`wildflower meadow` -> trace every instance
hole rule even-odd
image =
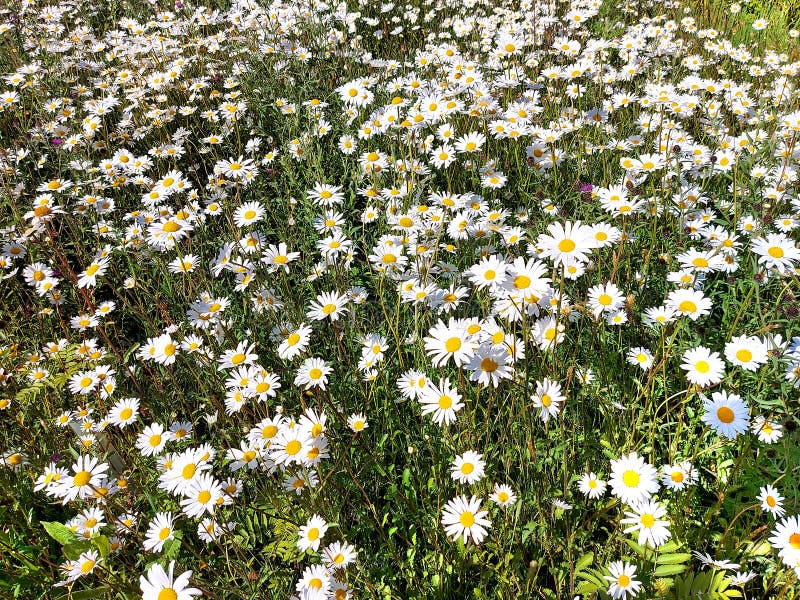
[[[107,0],[7,0],[0,5],[0,599],[35,600],[618,599],[800,599],[800,183],[800,7],[765,12],[765,2],[645,0]]]

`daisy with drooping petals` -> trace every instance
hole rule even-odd
[[[100,487],[104,474],[109,468],[108,463],[100,463],[96,458],[89,456],[80,456],[72,466],[74,475],[63,477],[55,490],[56,494],[62,498],[64,504],[75,499],[84,499],[93,495],[94,489]]]
[[[223,497],[223,490],[221,484],[211,475],[205,473],[198,476],[185,491],[183,500],[181,500],[181,505],[185,514],[190,517],[198,517],[207,512],[212,515]]]
[[[593,472],[589,472],[584,474],[578,482],[579,491],[591,499],[596,499],[600,497],[605,493],[607,486],[607,482],[601,479]]]
[[[264,208],[259,202],[251,201],[252,202],[247,202],[237,208],[234,212],[234,221],[237,227],[241,228],[257,222],[262,218],[265,212]]]
[[[749,422],[749,408],[738,394],[728,394],[725,390],[713,393],[711,399],[705,398],[704,403],[704,410],[703,421],[720,435],[727,438],[732,439],[748,430]]]
[[[324,519],[315,513],[304,526],[299,528],[297,546],[302,551],[310,549],[316,552],[329,526]]]
[[[148,526],[143,546],[146,551],[155,552],[160,552],[166,541],[175,539],[174,532],[174,514],[170,512],[158,512]]]
[[[682,490],[686,487],[694,484],[696,479],[696,472],[690,461],[684,461],[674,464],[664,465],[661,470],[661,482],[668,490],[678,491]]]
[[[635,579],[637,567],[635,565],[621,561],[616,561],[611,563],[608,568],[610,574],[603,577],[611,583],[607,591],[613,600],[625,600],[628,595],[635,597],[638,593],[641,587],[641,582]]]
[[[300,326],[290,332],[280,343],[277,350],[279,357],[285,360],[291,360],[298,355],[303,353],[307,349],[312,331],[311,327],[302,323]]]
[[[437,367],[445,365],[451,359],[459,367],[470,361],[478,345],[467,331],[465,326],[451,318],[447,325],[441,319],[429,331],[429,336],[424,338],[426,354],[431,357],[433,366]]]
[[[440,380],[439,385],[434,385],[431,381],[418,396],[418,400],[421,405],[423,415],[432,415],[433,422],[439,425],[449,425],[456,421],[456,414],[464,405],[461,401],[462,396],[458,392],[456,388],[452,386],[448,377]]]
[[[742,335],[731,338],[725,347],[725,357],[733,366],[738,366],[747,371],[755,371],[768,360],[768,349],[765,343],[759,337]]]
[[[625,533],[638,532],[637,544],[646,545],[656,548],[662,545],[672,536],[668,528],[669,522],[660,518],[666,515],[666,508],[656,501],[644,501],[633,505],[633,512],[625,511],[626,518],[621,519],[621,524],[630,526],[624,529]]]
[[[760,488],[758,499],[761,503],[761,507],[763,511],[768,512],[775,518],[781,518],[786,512],[782,503],[784,499],[783,497],[773,485],[767,485]]]
[[[473,495],[469,500],[464,496],[458,496],[449,501],[444,508],[441,520],[447,535],[455,541],[461,538],[465,544],[469,540],[479,545],[486,535],[491,522],[485,518],[488,513],[484,510],[480,510],[481,506],[481,501]]]
[[[503,484],[495,484],[493,492],[489,498],[498,505],[505,507],[510,506],[515,503],[517,498],[513,490],[510,486]]]
[[[779,440],[783,434],[782,426],[778,423],[761,415],[759,415],[753,419],[751,429],[758,437],[759,441],[766,443],[773,443]]]
[[[800,562],[800,517],[796,515],[784,518],[778,523],[772,531],[772,535],[769,539],[770,544],[777,550],[779,556],[788,567],[796,568]]]
[[[142,600],[189,600],[193,597],[203,595],[199,589],[188,587],[192,571],[187,571],[174,578],[174,561],[170,561],[167,573],[159,563],[152,564],[145,575],[140,576],[140,586],[142,593]]]
[[[98,551],[90,550],[89,551],[81,553],[78,559],[73,562],[68,577],[69,580],[74,580],[78,578],[92,573],[97,565],[103,560],[99,555]]]
[[[482,385],[487,386],[491,385],[497,389],[502,379],[510,379],[513,375],[513,367],[510,363],[510,356],[507,350],[504,346],[498,347],[483,344],[470,359],[466,366],[467,369],[472,372],[470,380],[475,381]]]
[[[304,387],[304,389],[309,389],[313,387],[318,387],[323,390],[326,390],[327,376],[333,369],[323,359],[311,357],[306,359],[300,367],[294,380],[294,385]]]
[[[322,557],[324,562],[330,569],[344,568],[355,560],[357,552],[354,546],[345,542],[335,542],[323,548]]]
[[[110,424],[116,425],[122,429],[136,420],[139,406],[139,398],[128,398],[118,401],[109,412],[108,419]]]
[[[158,423],[153,423],[148,426],[137,436],[136,447],[139,449],[142,456],[154,456],[160,454],[163,450],[167,442],[171,440],[172,436],[171,432],[165,430],[163,426]]]
[[[588,254],[596,245],[592,228],[581,224],[579,222],[553,223],[548,226],[549,235],[545,234],[540,235],[537,241],[537,246],[542,249],[540,257],[552,259],[556,266],[573,262],[588,262]]]
[[[280,242],[278,246],[270,245],[262,252],[262,262],[268,265],[268,272],[272,273],[281,269],[286,273],[290,272],[289,264],[301,256],[299,252],[289,252],[287,246],[284,242]]]
[[[456,457],[451,465],[451,475],[453,479],[463,484],[472,484],[478,482],[484,475],[485,463],[483,459],[483,455],[473,451],[468,451]]]
[[[560,412],[562,406],[566,398],[562,393],[560,384],[547,378],[542,381],[536,381],[536,390],[532,398],[533,406],[541,410],[539,415],[543,422],[548,422],[551,417],[556,417]]]
[[[715,384],[720,382],[724,376],[724,363],[717,352],[712,352],[703,346],[699,346],[695,348],[687,350],[683,355],[683,362],[681,366],[686,372],[686,379],[691,383],[703,387]]]
[[[613,495],[619,498],[622,502],[630,505],[647,500],[658,490],[659,486],[656,469],[639,456],[635,451],[619,459],[611,461],[611,475],[609,479]]]

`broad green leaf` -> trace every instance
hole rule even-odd
[[[680,574],[686,570],[686,565],[682,564],[664,564],[657,567],[654,571],[654,575],[658,577],[662,577]]]
[[[664,554],[659,556],[656,561],[659,565],[674,564],[681,564],[686,562],[691,559],[692,554],[686,553],[677,553],[675,554]]]
[[[57,522],[42,522],[42,524],[49,535],[63,546],[64,545],[70,544],[76,541],[77,537],[73,531],[61,523]]]

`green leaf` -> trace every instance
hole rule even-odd
[[[596,584],[588,581],[583,581],[578,585],[576,589],[576,593],[580,595],[585,595],[592,594],[598,591],[601,587]]]
[[[91,549],[92,546],[90,540],[80,540],[63,546],[63,552],[65,557],[70,560],[77,560],[81,554]]]
[[[658,557],[657,562],[659,565],[676,564],[681,564],[686,562],[691,559],[692,554],[686,553],[677,553],[675,554],[663,554]]]
[[[162,551],[162,557],[166,560],[173,560],[177,558],[180,549],[181,543],[178,539],[172,539],[166,541],[163,546]]]
[[[60,522],[42,522],[42,524],[49,535],[63,546],[75,542],[77,538],[74,532]]]
[[[647,548],[629,539],[625,539],[624,541],[639,557],[643,558],[647,558],[649,553],[650,553]]]
[[[594,553],[590,552],[585,554],[578,559],[575,564],[575,572],[579,572],[584,570],[587,567],[593,563],[594,557]]]
[[[669,541],[659,547],[659,551],[665,554],[669,554],[673,553],[680,548],[680,544],[679,544],[674,541]]]
[[[98,551],[100,555],[103,559],[107,558],[110,552],[110,543],[107,537],[103,535],[100,535],[92,538],[91,543]]]
[[[682,573],[686,570],[686,565],[682,564],[664,564],[657,567],[654,571],[654,576],[661,577],[675,575]]]

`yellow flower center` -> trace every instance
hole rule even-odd
[[[564,253],[568,253],[573,251],[576,247],[576,243],[570,239],[562,239],[558,244],[558,250]]]
[[[91,474],[87,471],[81,471],[76,473],[73,479],[73,484],[77,487],[82,487],[88,484],[91,478]]]
[[[628,470],[623,473],[622,479],[624,484],[629,487],[634,488],[638,486],[640,481],[640,475],[636,471],[632,470]]]
[[[457,351],[461,348],[462,342],[460,338],[456,337],[450,337],[445,343],[445,348],[448,353],[453,353]]]
[[[460,515],[459,520],[462,526],[466,528],[473,526],[475,522],[474,514],[468,511],[465,511]]]
[[[91,560],[86,560],[88,561],[83,562],[81,566],[81,572],[85,574],[90,572],[94,567],[95,565],[95,561]]]
[[[496,361],[489,357],[485,357],[481,362],[481,369],[486,372],[492,372],[496,371],[499,365]]]
[[[302,445],[300,441],[296,440],[292,440],[285,445],[285,450],[288,455],[293,456],[297,454],[301,449]]]
[[[156,600],[178,600],[178,596],[176,591],[172,588],[168,587],[162,589],[159,593]]]
[[[717,417],[722,423],[729,424],[734,421],[735,415],[732,409],[726,406],[724,406],[717,409]]]

